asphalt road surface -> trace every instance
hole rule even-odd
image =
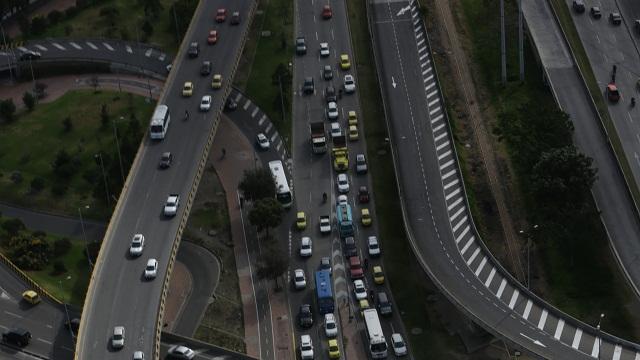
[[[172,115],[172,121],[164,140],[155,143],[145,139],[129,177],[123,200],[114,214],[110,231],[108,230],[90,285],[80,330],[80,337],[76,351],[78,359],[114,359],[129,356],[136,350],[141,350],[149,356],[153,352],[157,321],[163,284],[179,224],[185,213],[185,204],[193,185],[198,163],[204,152],[208,136],[213,134],[212,128],[223,101],[224,90],[211,90],[211,75],[204,77],[199,74],[202,60],[213,61],[213,74],[222,73],[224,82],[223,89],[227,87],[241,49],[242,40],[252,2],[248,0],[230,2],[218,0],[202,2],[196,12],[167,84],[167,89],[159,102],[167,104]],[[239,11],[243,20],[238,26],[230,25],[229,19],[223,24],[214,24],[213,17],[218,7],[227,7],[229,18],[232,11]],[[166,218],[161,213],[169,193],[180,193],[182,204],[175,218]],[[132,235],[141,232],[146,238],[144,254],[136,259],[129,258],[127,254]],[[114,326],[125,326],[125,349],[115,350],[109,345]],[[157,278],[149,281],[143,280],[146,261],[151,258],[157,259],[159,264]],[[175,157],[172,167],[163,171],[157,170],[161,152],[171,151]],[[201,114],[198,110],[201,97],[206,94],[213,95],[212,111]],[[197,59],[187,59],[186,48],[193,39],[200,42],[200,53]],[[207,30],[218,29],[220,36],[216,45],[206,45]],[[181,95],[184,81],[194,81],[193,96],[185,98]],[[193,114],[187,122],[182,118],[186,110]]]

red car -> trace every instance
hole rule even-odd
[[[612,83],[611,83],[607,85],[607,89],[606,90],[609,101],[614,102],[618,102],[620,98],[620,94],[618,89],[616,85]]]
[[[225,21],[227,12],[226,9],[222,8],[219,8],[217,11],[216,16],[215,18],[216,22],[221,23]]]
[[[349,263],[350,277],[353,279],[359,279],[364,277],[364,274],[361,262],[358,256],[354,256],[349,258]]]
[[[331,5],[324,5],[323,9],[322,14],[323,19],[330,19],[332,16],[332,10],[330,6]]]
[[[217,30],[211,30],[209,33],[207,40],[208,44],[214,44],[216,43],[218,39]]]

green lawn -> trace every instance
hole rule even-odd
[[[101,127],[101,105],[106,104],[110,118],[117,120],[121,147],[131,115],[134,115],[143,132],[153,109],[153,104],[145,102],[144,97],[114,92],[95,92],[87,90],[69,92],[54,102],[37,105],[33,112],[22,112],[13,123],[0,123],[0,197],[3,201],[31,208],[65,214],[77,217],[79,207],[90,206],[85,215],[89,217],[107,218],[111,213],[104,205],[104,190],[95,194],[100,200],[96,201],[92,193],[94,186],[93,181],[102,181],[99,164],[94,158],[95,154],[102,152],[105,168],[109,168],[109,158],[116,162],[114,154],[116,150],[113,126],[110,120],[105,128]],[[77,165],[77,170],[71,176],[62,178],[54,174],[52,166],[58,151],[65,149]],[[61,183],[68,185],[68,190],[63,196],[52,195],[52,185]],[[38,192],[31,191],[31,181],[37,177],[44,179],[44,189]],[[73,126],[72,131],[64,132],[63,120],[70,116]],[[11,175],[18,170],[22,178],[20,182],[14,181]],[[86,171],[93,172],[93,179],[91,183],[85,179]],[[131,141],[130,147],[134,154],[137,149],[138,144]],[[122,159],[127,164],[133,159]],[[111,188],[116,181],[111,177]],[[116,179],[120,179],[118,166]],[[125,166],[125,176],[129,170]]]

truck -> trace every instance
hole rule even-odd
[[[310,123],[310,131],[312,150],[314,154],[319,154],[327,152],[327,145],[325,129],[325,125],[323,121],[314,122]]]
[[[333,148],[332,150],[334,171],[346,171],[349,165],[348,152],[347,146],[346,139],[345,135],[341,135],[333,137]]]

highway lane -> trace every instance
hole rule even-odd
[[[77,352],[78,359],[116,359],[138,350],[144,351],[149,357],[152,353],[163,282],[167,274],[167,267],[180,221],[185,214],[185,206],[198,166],[194,159],[199,159],[204,153],[208,135],[213,134],[214,121],[223,101],[223,90],[211,90],[211,76],[201,77],[199,73],[202,60],[213,61],[213,73],[223,73],[224,88],[228,87],[236,57],[241,52],[242,36],[248,24],[247,19],[253,1],[247,0],[231,2],[218,0],[201,2],[196,12],[178,57],[180,61],[175,64],[160,102],[168,105],[173,116],[167,136],[162,142],[152,142],[146,137],[128,180],[128,188],[124,191],[122,200],[115,212],[98,260],[86,300]],[[169,193],[180,193],[182,205],[174,219],[162,217],[162,208]],[[216,9],[223,6],[228,8],[229,18],[232,11],[240,11],[242,18],[241,25],[231,26],[228,18],[224,24],[214,24],[213,19]],[[129,259],[127,253],[131,238],[136,233],[143,233],[146,238],[145,252],[139,259]],[[115,351],[108,345],[114,326],[124,326],[126,330],[126,344],[123,350]],[[158,278],[144,282],[143,275],[146,260],[153,257],[159,260]],[[174,165],[169,169],[160,172],[157,167],[160,154],[165,151],[171,151],[174,155]],[[212,111],[200,114],[197,109],[203,94],[213,94]],[[186,59],[186,48],[191,40],[200,41],[200,54],[197,59]],[[181,97],[182,85],[185,81],[194,81],[194,96],[187,98]],[[219,39],[216,45],[206,45],[208,29],[219,29]],[[190,121],[182,121],[185,110],[192,114]]]

